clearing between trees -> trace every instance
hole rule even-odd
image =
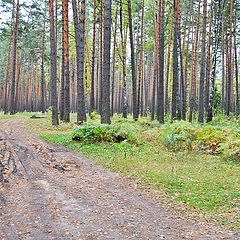
[[[196,220],[191,215],[181,214],[168,204],[166,197],[159,192],[143,189],[136,182],[116,173],[112,173],[95,166],[92,162],[83,158],[78,154],[64,148],[44,142],[37,137],[25,130],[26,118],[9,118],[1,121],[0,160],[0,176],[1,180],[0,199],[0,239],[14,240],[21,239],[151,239],[239,239],[239,232],[230,231]]]

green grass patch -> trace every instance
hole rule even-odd
[[[6,114],[5,114],[2,112],[0,112],[0,120],[15,118],[28,117],[33,117],[33,116],[37,117],[44,116],[45,118],[45,115],[41,114],[42,113],[26,112],[18,113],[14,115]]]
[[[219,153],[216,149],[212,149],[215,143],[219,150],[233,135],[237,142],[238,132],[237,130],[238,122],[233,125],[222,122],[218,125],[207,124],[206,126],[201,126],[197,124],[191,124],[184,122],[178,122],[161,126],[156,122],[149,122],[148,119],[142,119],[138,122],[123,119],[116,115],[112,120],[113,126],[106,129],[100,123],[98,118],[92,119],[86,124],[80,127],[75,124],[75,114],[70,124],[63,124],[59,127],[52,127],[50,118],[29,120],[26,126],[42,137],[45,141],[65,146],[75,151],[80,152],[86,157],[92,160],[98,165],[113,171],[121,173],[150,185],[156,189],[163,190],[177,202],[181,202],[186,206],[214,219],[228,228],[232,229],[236,229],[240,228],[240,166],[239,160],[235,161],[230,157],[228,159],[224,152]],[[124,129],[125,134],[131,138],[135,139],[135,142],[128,139],[118,142],[102,138],[98,141],[92,140],[95,133],[92,136],[92,131],[97,128],[97,139],[104,131],[116,134],[114,129],[120,130]],[[84,138],[74,140],[73,135],[80,132]]]

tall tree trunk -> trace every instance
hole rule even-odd
[[[226,74],[225,78],[226,76],[225,87],[225,114],[227,110],[227,108],[228,102],[227,104],[228,98],[228,82],[229,74],[228,76],[229,66],[228,68],[229,60],[229,41],[228,36],[226,36],[225,43],[226,52],[225,55],[225,60],[226,66],[225,68]]]
[[[60,105],[59,103],[60,107],[60,120],[64,120],[64,98],[65,88],[64,84],[65,86],[64,70],[64,55],[63,46],[62,49],[62,54],[61,69],[61,73],[60,90],[60,95],[59,99]],[[60,68],[60,62],[59,64],[59,70]],[[60,75],[60,70],[59,72],[59,77]],[[63,35],[62,36],[63,38]]]
[[[212,121],[213,115],[214,98],[215,94],[215,88],[216,70],[217,56],[219,44],[220,34],[222,26],[222,18],[223,12],[225,5],[225,0],[223,2],[223,4],[221,0],[218,0],[218,4],[217,8],[218,8],[217,12],[217,16],[215,16],[214,25],[214,39],[213,48],[212,61],[212,65],[210,81],[210,93],[208,110],[207,117],[207,122],[208,122]]]
[[[194,51],[193,56],[192,73],[192,77],[190,93],[189,108],[190,106],[189,122],[192,122],[193,118],[193,113],[195,113],[197,104],[196,103],[197,98],[196,94],[197,82],[197,69],[198,57],[199,33],[199,27],[200,11],[201,7],[200,5],[201,1],[199,0],[198,3],[198,12],[196,21],[196,29],[195,33],[196,37],[195,36]]]
[[[178,45],[180,62],[180,72],[179,70],[180,76],[180,85],[179,83],[180,91],[180,110],[181,118],[182,120],[186,120],[186,88],[184,79],[183,62],[183,52],[185,47],[186,27],[186,22],[185,24],[183,42],[183,50],[182,48],[182,44],[181,33],[179,30],[178,39]],[[181,25],[180,12],[180,6],[178,9],[178,13],[179,19],[178,27],[180,30]]]
[[[152,7],[153,5],[152,11],[154,18],[154,30],[155,28],[154,35],[154,65],[153,82],[152,87],[151,110],[151,118],[152,122],[155,118],[156,102],[156,94],[158,75],[158,71],[159,57],[158,59],[159,53],[159,43],[158,38],[159,34],[158,33],[159,29],[158,24],[158,14],[155,14],[155,10],[156,6],[155,5],[155,1],[153,0],[152,3]]]
[[[52,115],[52,124],[55,126],[59,124],[58,113],[58,107],[57,88],[57,59],[56,50],[57,52],[56,45],[55,27],[54,18],[54,0],[49,0],[49,8],[50,28],[50,40],[51,54],[51,71],[50,75],[51,87],[51,95]]]
[[[160,21],[159,40],[159,73],[158,78],[159,76],[158,87],[158,119],[160,123],[164,123],[164,32],[165,30],[164,25],[165,7],[165,0],[162,0],[160,1],[161,5],[159,8],[160,10],[159,14],[160,14],[159,22]]]
[[[94,0],[94,7],[93,24],[93,40],[92,53],[92,57],[91,80],[91,85],[90,102],[90,106],[89,113],[93,113],[92,112],[97,109],[95,109],[95,93],[94,95],[95,87],[95,63],[96,41],[96,26],[97,8],[97,0]]]
[[[136,70],[136,66],[134,48],[133,31],[132,17],[132,13],[131,0],[128,0],[128,11],[129,29],[130,44],[131,52],[131,61],[132,79],[132,98],[133,118],[134,120],[138,120],[138,116],[137,101],[137,87]]]
[[[147,111],[151,110],[150,109],[150,103],[149,99],[150,93],[149,95],[150,84],[152,68],[151,57],[151,52],[148,52],[147,57],[147,66],[146,64],[147,69],[146,73],[145,90],[145,100],[144,98],[145,102],[144,114],[145,118],[147,115]]]
[[[45,73],[45,66],[44,68],[45,60],[45,43],[46,25],[46,16],[44,16],[44,23],[42,37],[41,55],[41,104],[40,109],[42,112],[43,114],[46,110],[46,90]]]
[[[122,101],[123,107],[123,118],[127,118],[128,108],[127,93],[126,72],[126,54],[125,52],[126,46],[123,33],[123,17],[122,10],[123,12],[122,4],[121,2],[120,7],[120,26],[121,44],[121,59],[122,63],[123,77],[123,93],[122,97],[123,103]]]
[[[226,78],[225,67],[226,69],[225,60],[225,39],[224,28],[225,22],[224,24],[224,19],[223,17],[222,26],[222,32],[221,36],[222,44],[222,52],[221,50],[222,57],[221,55],[222,59],[222,81],[221,85],[222,95],[222,112],[224,113],[226,105],[225,96],[225,82]]]
[[[8,112],[8,99],[9,85],[10,85],[8,80],[9,78],[10,72],[10,68],[11,54],[12,38],[12,37],[11,35],[10,42],[8,52],[7,68],[5,82],[5,89],[4,102],[3,111],[4,109],[4,114],[7,114]]]
[[[110,69],[110,61],[111,41],[111,10],[112,0],[105,0],[104,5],[104,52],[103,67],[102,92],[102,102],[103,102],[102,106],[101,123],[105,124],[109,124],[111,123],[110,116]]]
[[[142,110],[141,112],[143,102],[141,101],[142,97],[142,93],[143,94],[141,90],[142,90],[143,82],[143,60],[144,42],[144,0],[142,0],[141,8],[142,8],[141,25],[140,48],[140,62],[138,72],[138,116],[141,113],[142,116]]]
[[[36,57],[35,70],[36,68],[35,73],[35,79],[36,77],[35,84],[34,100],[34,112],[38,111],[38,105],[39,89],[39,74],[38,59],[38,54],[36,54]]]
[[[228,57],[229,55],[228,62],[228,79],[227,96],[226,113],[226,114],[228,117],[231,111],[231,104],[232,86],[232,34],[233,12],[233,0],[231,0],[230,9],[230,27],[229,44],[229,50]]]
[[[173,21],[173,17],[171,23],[170,27],[170,31],[168,43],[168,47],[167,60],[167,64],[166,74],[165,91],[165,114],[168,114],[169,106],[169,77],[170,67],[171,53],[172,37]]]
[[[64,110],[65,109],[61,110],[61,105],[62,103],[64,108],[64,95],[63,97],[63,101],[61,101],[61,93],[64,92],[64,88],[61,92],[61,90],[58,90],[58,87],[61,85],[60,80],[64,79],[63,75],[64,73],[62,70],[63,62],[63,58],[62,56],[62,61],[61,63],[58,51],[59,50],[58,35],[59,31],[60,33],[58,26],[59,17],[58,16],[59,2],[62,2],[59,0],[53,0],[54,2],[54,13],[55,29],[55,33],[56,51],[56,66],[57,64],[56,73],[57,78],[56,80],[57,88],[58,96],[58,102],[60,113],[60,120],[63,120],[63,114]],[[50,97],[49,101],[51,102],[51,94]],[[63,50],[62,53],[63,55]],[[61,65],[62,63],[62,67]]]
[[[118,87],[117,91],[118,89],[117,93],[118,95],[117,100],[118,98],[117,107],[117,112],[120,113],[122,112],[122,85],[121,87],[122,81],[122,67],[121,60],[119,60],[120,64],[119,62],[118,77]]]
[[[71,62],[70,60],[71,64],[71,96],[72,94],[71,102],[71,106],[72,112],[76,112],[76,93],[75,88],[76,90],[75,71],[75,58],[71,58]]]
[[[77,71],[77,123],[81,124],[82,123],[87,120],[86,119],[85,101],[84,84],[84,77],[85,55],[85,0],[81,0],[81,6],[78,6],[77,4],[76,0],[72,0],[73,10],[74,21],[75,33],[76,53]],[[78,15],[78,7],[80,8],[80,12]]]
[[[25,53],[21,52],[18,65],[17,71],[16,82],[15,97],[15,111],[16,113],[19,109],[18,108],[18,104],[19,88],[20,84],[19,84],[21,76],[22,70],[23,72],[24,58],[24,54]]]
[[[11,76],[12,82],[11,87],[10,104],[10,113],[11,115],[15,114],[15,93],[16,75],[16,64],[17,52],[18,34],[19,16],[19,11],[20,7],[19,0],[17,0],[16,9],[16,14],[14,27],[13,34],[13,38],[12,55],[12,78]]]
[[[172,112],[171,116],[172,120],[177,119],[178,117],[178,113],[179,95],[179,73],[178,54],[178,33],[179,35],[178,24],[179,20],[178,18],[178,14],[179,0],[174,0],[174,35],[173,54],[173,81],[172,100]]]
[[[198,114],[198,122],[203,123],[204,121],[204,86],[205,82],[206,66],[206,55],[205,57],[206,51],[206,31],[207,13],[207,0],[204,0],[203,10],[203,14],[202,33],[202,37],[201,56],[201,60],[200,79],[199,95]]]
[[[188,97],[186,97],[187,93],[186,95],[187,87],[188,74],[189,66],[188,68],[189,62],[189,53],[190,37],[190,29],[188,29],[187,43],[186,54],[184,64],[185,67],[184,72],[184,83],[185,91],[184,89],[185,97],[185,105],[187,100],[186,98]],[[185,114],[186,116],[186,105],[185,107]],[[183,120],[184,119],[187,117],[185,116],[183,116]]]
[[[4,114],[7,114],[9,110],[9,104],[8,106],[9,101],[10,85],[9,79],[11,71],[11,63],[10,65],[12,55],[11,52],[13,45],[14,30],[15,24],[16,5],[15,1],[16,0],[12,1],[12,9],[11,26],[10,39],[8,51],[8,56],[7,69],[5,83],[5,90],[4,107]]]
[[[100,21],[99,25],[100,29],[99,39],[100,37],[99,44],[99,55],[100,53],[99,62],[99,87],[98,85],[99,91],[99,98],[98,103],[99,107],[98,107],[100,115],[101,115],[102,110],[103,92],[102,84],[103,78],[103,49],[103,30],[104,26],[103,19],[104,6],[102,5],[104,4],[103,1],[105,0],[100,0]]]
[[[64,109],[63,120],[66,122],[70,122],[70,78],[69,73],[70,75],[69,68],[69,35],[68,16],[68,0],[62,0],[62,15],[63,25],[62,40],[62,44],[63,50],[62,48],[63,54],[63,73],[64,80],[63,78],[64,84]]]
[[[211,64],[211,53],[212,35],[212,28],[213,10],[213,0],[211,0],[210,13],[209,27],[208,38],[208,43],[207,60],[206,74],[205,89],[205,109],[206,113],[208,109],[209,97],[209,91],[210,85],[209,87],[210,82]],[[224,61],[221,63],[223,64],[222,67],[223,68],[222,73],[223,73],[222,78],[224,82],[224,73],[225,75],[224,68]]]
[[[112,74],[111,81],[112,79],[111,86],[112,84],[111,89],[111,116],[113,116],[114,110],[114,100],[115,84],[115,73],[116,69],[115,68],[116,56],[116,52],[117,36],[117,32],[118,16],[118,3],[115,4],[117,4],[116,7],[115,22],[114,35],[113,48],[113,52],[112,69]]]
[[[96,96],[95,99],[95,103],[96,109],[99,113],[99,80],[100,82],[99,78],[100,58],[99,49],[98,47],[97,62],[96,77],[95,96]],[[98,36],[98,42],[97,46],[99,47],[99,33]]]
[[[235,15],[235,19],[234,24],[235,22],[234,29],[234,53],[235,59],[234,57],[235,67],[235,72],[236,88],[236,114],[238,115],[240,114],[239,101],[239,83],[238,76],[239,78],[238,73],[238,64],[237,47],[236,31],[237,27],[236,23],[237,21],[236,17]]]

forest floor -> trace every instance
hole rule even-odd
[[[44,142],[38,137],[30,133],[25,129],[26,118],[11,118],[0,121],[0,239],[13,240],[24,239],[67,239],[95,239],[180,239],[240,239],[239,232],[226,230],[203,221],[197,220],[191,215],[181,213],[169,204],[168,198],[159,191],[144,188],[141,184],[119,174],[110,172],[96,166],[92,162],[73,152],[63,147]]]

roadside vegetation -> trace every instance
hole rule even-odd
[[[46,114],[44,119],[30,119],[27,123],[27,129],[31,129],[45,141],[62,145],[75,151],[80,152],[98,165],[115,172],[121,173],[158,190],[164,191],[175,203],[179,203],[180,208],[187,208],[196,213],[213,220],[229,229],[238,229],[240,225],[240,131],[240,122],[234,118],[228,119],[219,116],[211,124],[201,125],[197,123],[192,124],[181,121],[161,125],[156,121],[151,121],[147,118],[141,118],[138,122],[128,119],[124,119],[117,115],[113,116],[112,125],[106,125],[100,124],[100,117],[94,114],[88,122],[80,126],[75,124],[77,116],[73,114],[70,123],[64,123],[59,127],[51,127],[51,116]]]

